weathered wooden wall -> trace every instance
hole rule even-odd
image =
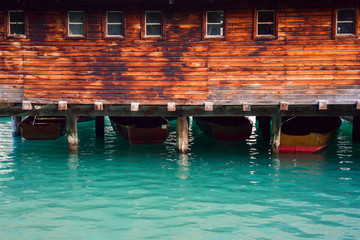
[[[322,99],[332,102],[345,103],[357,100],[360,95],[360,40],[356,38],[344,38],[332,39],[333,8],[345,5],[333,5],[326,1],[312,5],[312,1],[293,3],[286,1],[277,3],[279,31],[278,39],[267,41],[253,41],[253,8],[265,6],[261,1],[249,3],[240,1],[215,1],[211,4],[207,1],[184,2],[179,0],[173,5],[169,5],[167,1],[143,1],[128,3],[124,0],[120,6],[115,0],[106,5],[101,1],[84,1],[78,4],[69,5],[61,1],[57,4],[55,0],[51,4],[29,3],[24,2],[13,6],[1,5],[0,17],[0,102],[20,102],[24,100],[41,103],[53,103],[63,100],[73,103],[93,103],[100,100],[107,104],[127,104],[131,102],[164,105],[169,102],[186,105],[193,104],[202,104],[207,101],[228,105],[244,102],[273,103],[278,101],[301,102],[312,102]],[[160,40],[141,39],[140,13],[150,8],[164,10],[166,18],[165,38]],[[11,8],[22,8],[23,4],[28,15],[29,25],[29,35],[27,39],[6,39],[4,31],[4,13]],[[202,39],[201,28],[203,11],[208,9],[224,9],[226,16],[226,38],[221,40]],[[102,38],[101,13],[107,9],[123,10],[126,18],[125,39],[109,40]],[[87,38],[83,40],[66,39],[64,32],[64,14],[69,10],[84,10],[87,18]],[[353,3],[344,6],[358,7]]]

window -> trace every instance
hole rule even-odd
[[[123,23],[123,12],[121,11],[107,11],[106,14],[106,37],[122,37],[124,36]]]
[[[256,33],[257,36],[275,36],[275,11],[273,10],[258,10],[257,13]]]
[[[355,9],[338,9],[336,15],[336,35],[340,35],[349,34],[354,35],[355,33],[355,19],[356,15],[355,13]]]
[[[224,12],[222,11],[207,11],[206,14],[206,37],[219,37],[224,36],[224,30],[223,32],[224,22]]]
[[[163,19],[162,12],[160,11],[146,11],[145,14],[145,37],[162,37],[163,33],[163,24],[162,17]]]
[[[69,11],[68,14],[68,36],[71,37],[83,37],[85,36],[84,17],[84,12],[82,11]]]
[[[26,33],[25,18],[25,14],[23,10],[10,10],[8,13],[8,35],[11,37],[25,37]]]

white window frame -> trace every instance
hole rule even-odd
[[[84,37],[85,35],[85,12],[83,11],[68,11],[67,17],[68,19],[68,27],[67,25],[68,32],[68,36],[73,37]],[[83,14],[83,21],[82,23],[78,22],[70,22],[70,12],[79,12]],[[83,25],[83,34],[71,34],[70,31],[70,25]]]
[[[275,27],[276,21],[276,10],[257,10],[256,28],[256,36],[275,36],[275,31],[276,25]],[[271,22],[259,22],[259,12],[273,12],[273,21]],[[273,26],[273,34],[259,34],[259,24],[272,24]]]
[[[164,33],[163,32],[163,12],[161,11],[145,11],[145,37],[162,37]],[[147,13],[160,13],[161,15],[161,22],[159,23],[147,23]],[[160,26],[161,32],[161,34],[159,35],[148,35],[147,30],[147,26]]]
[[[23,10],[9,10],[8,13],[8,35],[11,36],[18,36],[25,37],[26,35],[26,30],[25,15],[25,11]],[[11,16],[10,18],[11,13],[13,13],[14,12],[23,12],[24,14],[24,22],[11,22]],[[11,24],[23,24],[24,26],[24,34],[20,34],[16,33],[15,34],[11,34]]]
[[[124,12],[122,11],[106,11],[106,37],[124,37]],[[121,13],[122,15],[122,22],[120,23],[109,23],[108,20],[108,13]],[[108,32],[108,26],[110,25],[121,25],[122,31],[123,34],[121,35],[109,35]]]
[[[206,36],[208,38],[213,38],[224,37],[224,17],[225,19],[224,11],[218,10],[220,11],[206,11],[206,22],[205,26]],[[224,15],[223,16],[222,22],[218,23],[209,23],[208,20],[208,13],[210,13],[211,12],[220,12]],[[208,25],[219,25],[220,27],[220,35],[209,35],[208,32]]]
[[[356,10],[353,8],[339,8],[341,9],[336,9],[336,35],[344,36],[348,35],[352,36],[356,34],[355,33],[356,25],[355,27],[356,21]],[[352,10],[354,14],[354,20],[352,21],[339,21],[338,19],[339,15],[339,11],[341,11],[342,10]],[[352,33],[338,33],[338,24],[340,23],[353,23],[353,29]]]

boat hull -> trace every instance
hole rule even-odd
[[[313,129],[306,129],[307,133],[303,135],[297,134],[287,134],[282,131],[280,137],[280,141],[279,152],[284,152],[313,153],[323,149],[331,143],[335,135],[336,131],[341,125],[341,119],[336,117],[320,117],[316,118],[309,118],[308,122],[300,123],[302,121],[294,122],[293,126],[288,126],[292,124],[288,122],[286,128],[291,128],[289,127],[297,128],[293,131],[301,132],[301,128],[309,128],[313,127]],[[321,129],[320,132],[316,132],[316,129]],[[290,132],[293,130],[285,130]],[[314,125],[312,126],[306,126],[308,125]]]
[[[138,118],[114,117],[110,117],[111,122],[112,126],[116,133],[127,140],[133,144],[160,144],[164,142],[168,137],[170,124],[165,118]],[[140,121],[152,121],[157,122],[152,126],[146,126],[146,124],[142,126],[141,125]]]
[[[65,135],[66,129],[66,122],[65,118],[61,118],[50,117],[52,118],[39,117],[35,119],[35,121],[33,117],[27,117],[22,120],[19,124],[21,135],[24,139],[31,140],[52,140],[56,139],[61,136]]]
[[[252,122],[248,118],[244,117],[200,117],[198,118],[194,118],[197,124],[202,131],[206,134],[218,140],[226,141],[227,140],[243,140],[247,139],[251,135],[252,129]]]

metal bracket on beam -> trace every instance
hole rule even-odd
[[[287,102],[280,102],[280,110],[287,111],[288,111],[288,109],[289,103]]]
[[[213,104],[214,106],[213,102],[205,102],[204,106],[205,104],[205,111],[213,111]]]
[[[94,105],[94,110],[97,111],[103,111],[104,110],[103,103],[104,102],[95,102]]]
[[[319,110],[327,110],[327,102],[324,100],[320,100],[319,103]]]
[[[176,106],[175,102],[168,102],[167,105],[167,110],[170,111],[176,111]]]
[[[243,111],[251,111],[251,105],[246,103],[243,103],[243,109],[242,107]]]
[[[31,101],[27,101],[23,100],[22,103],[22,110],[32,110],[32,106]]]
[[[68,109],[67,102],[68,101],[59,101],[58,104],[58,110],[67,110]]]
[[[130,110],[133,111],[139,111],[139,107],[140,103],[133,102],[132,104],[131,102],[131,105]]]

